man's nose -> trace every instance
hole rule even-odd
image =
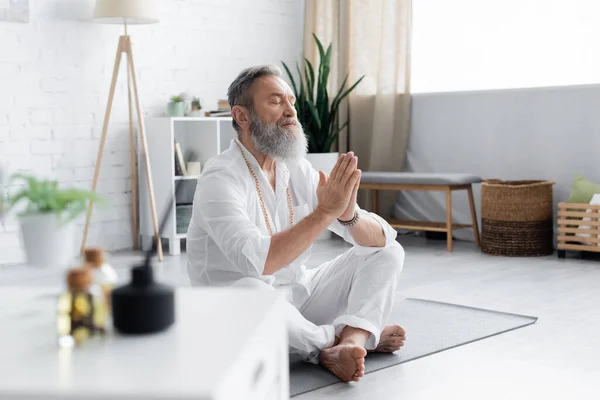
[[[288,101],[286,102],[287,106],[284,112],[284,115],[287,117],[295,117],[296,115],[296,110],[294,104],[292,104],[292,103]]]

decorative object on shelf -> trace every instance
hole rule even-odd
[[[202,109],[202,102],[200,98],[198,97],[193,97],[191,103],[190,102],[191,108],[191,109],[189,113],[188,112],[188,116],[193,117],[201,117],[203,116]]]
[[[188,161],[186,166],[188,175],[197,176],[201,174],[201,163],[198,161]]]
[[[517,256],[539,256],[548,255],[554,253],[553,238],[553,186],[556,182],[541,180],[528,180],[506,181],[491,179],[482,182],[481,199],[481,209],[482,223],[481,246],[483,252],[494,255]]]
[[[67,291],[59,296],[57,302],[57,316],[56,326],[59,346],[67,348],[83,345],[89,339],[95,336],[105,334],[108,317],[108,306],[104,296],[93,282],[92,269],[81,267],[69,270],[67,274]]]
[[[175,323],[175,294],[173,288],[155,281],[151,260],[157,245],[152,247],[147,251],[144,263],[131,269],[131,282],[113,290],[112,295],[112,310],[113,324],[116,330],[124,334],[145,334],[163,331]],[[177,183],[175,193],[163,214],[161,221],[158,238],[154,237],[155,242],[159,241],[171,214],[182,185],[182,181]]]
[[[174,143],[175,159],[175,175],[178,176],[184,176],[188,175],[182,151],[179,142],[175,141]]]
[[[7,197],[7,215],[13,208],[17,212],[21,228],[21,236],[28,264],[37,267],[66,268],[76,258],[74,230],[75,219],[85,211],[87,203],[93,201],[104,202],[104,199],[92,192],[73,188],[59,189],[57,180],[39,179],[30,175],[18,173],[11,177],[10,182],[17,181],[22,181],[26,184],[15,193]]]
[[[169,103],[167,105],[167,112],[168,116],[173,117],[180,117],[185,116],[185,103],[183,97],[179,96],[172,96]]]
[[[227,100],[220,99],[218,102],[217,110],[213,110],[205,112],[205,116],[208,117],[231,117],[231,108]]]
[[[137,196],[138,185],[136,173],[135,139],[133,117],[132,92],[133,94],[139,127],[138,131],[141,139],[141,150],[145,172],[155,236],[158,238],[158,225],[153,185],[153,179],[150,166],[146,134],[142,110],[140,104],[130,36],[128,36],[127,27],[131,24],[148,24],[158,22],[154,0],[96,0],[93,20],[101,23],[118,24],[124,24],[124,33],[119,38],[105,115],[91,191],[96,192],[97,183],[107,134],[108,126],[121,59],[124,52],[127,62],[127,85],[129,116],[130,156],[132,199],[132,238],[134,250],[139,247]],[[81,246],[81,254],[85,248],[93,206],[93,202],[89,204]],[[162,261],[163,256],[161,243],[158,239],[158,258]]]
[[[192,99],[191,106],[192,111],[197,111],[202,109],[202,107],[200,99],[197,97],[195,97]]]

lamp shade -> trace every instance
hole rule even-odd
[[[93,19],[98,22],[112,24],[148,24],[158,22],[156,11],[155,0],[96,0]]]

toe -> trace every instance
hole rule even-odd
[[[364,371],[365,368],[364,363],[357,363],[356,366],[356,371]]]
[[[364,362],[364,358],[367,354],[367,352],[364,348],[360,347],[356,347],[352,349],[351,355],[357,362],[358,363],[362,358],[362,362]]]

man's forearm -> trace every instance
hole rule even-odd
[[[385,246],[386,240],[385,234],[380,224],[373,218],[366,214],[364,215],[360,215],[360,217],[356,224],[352,226],[346,227],[354,239],[359,245],[367,247],[381,247]]]
[[[263,273],[263,275],[271,275],[283,268],[292,262],[310,247],[310,246],[331,223],[334,218],[321,211],[320,208],[316,210],[300,221],[299,223],[288,229],[272,236],[270,245]]]

